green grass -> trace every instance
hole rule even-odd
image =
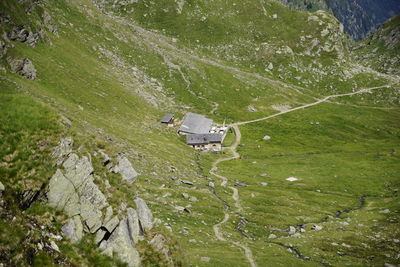
[[[50,35],[52,45],[39,43],[34,49],[18,42],[9,51],[9,56],[30,58],[38,71],[38,78],[33,82],[11,73],[3,58],[1,62],[6,68],[0,81],[0,108],[5,111],[0,120],[0,179],[6,187],[6,199],[15,199],[11,193],[47,182],[54,170],[48,157],[49,152],[62,135],[71,135],[80,154],[91,154],[96,176],[95,181],[116,211],[123,202],[134,208],[133,198],[138,195],[146,199],[155,216],[172,229],[169,239],[177,263],[204,266],[248,266],[243,252],[229,243],[216,240],[212,227],[223,219],[223,203],[212,194],[208,186],[209,181],[216,183],[218,196],[231,206],[231,220],[221,228],[230,240],[240,240],[251,248],[258,264],[301,266],[317,265],[316,261],[303,261],[272,241],[295,245],[304,255],[316,260],[325,260],[334,265],[382,265],[385,253],[395,253],[397,245],[367,238],[377,232],[387,232],[381,235],[393,240],[399,234],[389,219],[397,221],[398,204],[387,188],[398,188],[399,100],[396,86],[360,96],[347,97],[260,123],[241,126],[242,141],[238,149],[241,159],[221,163],[218,172],[230,178],[230,183],[245,182],[249,186],[239,189],[245,217],[251,223],[244,227],[250,238],[243,238],[235,229],[240,218],[234,211],[230,190],[219,186],[219,179],[208,174],[214,160],[228,155],[198,153],[187,146],[174,129],[167,129],[158,123],[165,112],[173,112],[180,119],[187,110],[176,106],[186,105],[222,124],[259,118],[276,113],[273,105],[282,104],[294,107],[313,102],[322,96],[386,84],[386,80],[370,73],[355,74],[345,79],[343,72],[353,68],[344,37],[339,35],[335,41],[344,55],[342,61],[336,52],[323,52],[318,56],[303,55],[314,37],[320,38],[321,32],[328,23],[339,26],[332,16],[320,18],[324,25],[308,20],[309,13],[289,10],[274,1],[186,2],[182,14],[176,14],[176,2],[155,1],[135,3],[123,9],[113,11],[147,29],[161,34],[167,44],[147,32],[143,35],[101,13],[87,0],[44,2],[43,8],[49,12],[57,23],[59,36]],[[52,222],[54,212],[39,201],[23,214],[15,207],[14,212],[18,217],[16,226],[12,228],[8,219],[2,221],[1,247],[14,247],[26,235],[26,215],[53,226],[54,233],[59,231],[64,218],[61,214],[54,214],[57,223]],[[267,226],[286,228],[290,225],[320,221],[327,216],[358,205],[358,197],[365,194],[386,196],[367,200],[367,208],[345,215],[358,223],[351,223],[349,232],[340,229],[343,219],[324,224],[324,230],[319,232],[307,230],[304,238],[289,238],[286,233],[277,233],[277,241],[266,238],[272,232]],[[63,240],[60,248],[68,261],[77,265],[117,265],[121,264],[101,255],[88,236],[76,247]],[[118,152],[125,152],[139,174],[138,182],[132,185],[123,182],[118,174],[110,174],[102,164],[98,149],[105,150],[113,159]],[[160,264],[160,257],[144,242],[139,245],[146,265]],[[22,23],[21,8],[11,5],[13,1],[3,1],[0,6],[13,13],[16,22]],[[352,249],[343,249],[349,256],[338,256],[332,242],[351,243]],[[369,244],[375,258],[367,261],[352,256],[369,254],[358,242]],[[72,128],[60,129],[57,112],[71,120]],[[38,252],[35,264],[51,264],[53,258]],[[289,86],[280,85],[256,75],[287,81]],[[223,146],[228,146],[234,141],[234,133],[228,133]],[[159,100],[158,105],[151,105],[143,91]],[[289,45],[294,54],[276,54]],[[192,213],[177,212],[175,206],[188,207]],[[180,179],[194,181],[193,187],[180,184]],[[40,8],[31,20],[36,24],[42,12]],[[192,202],[182,197],[183,192],[199,200]],[[291,176],[299,177],[299,181],[290,183],[284,179]],[[388,215],[378,213],[384,207],[394,211]],[[167,61],[181,67],[181,72],[168,66]],[[274,64],[273,71],[264,71],[270,62]],[[10,258],[15,263],[23,265],[23,259]],[[13,252],[16,257],[24,251],[19,247]],[[211,257],[210,263],[201,261],[200,257]],[[155,87],[156,82],[162,85],[162,94]],[[249,104],[256,108],[257,112],[248,112]],[[206,60],[217,60],[221,65],[211,64]],[[268,142],[261,139],[266,135],[273,137]],[[266,7],[267,17],[263,13],[260,2]],[[359,222],[366,226],[360,230],[356,227]],[[302,43],[301,36],[312,36]],[[106,188],[105,179],[109,181],[111,188]],[[215,102],[219,107],[211,114]],[[162,226],[157,231],[166,231]]]
[[[348,264],[381,264],[385,258],[385,252],[393,255],[395,243],[391,239],[398,237],[400,233],[393,229],[393,223],[399,219],[396,213],[400,207],[388,188],[398,188],[399,182],[398,174],[400,170],[398,165],[399,135],[398,122],[400,114],[398,110],[386,110],[366,109],[342,105],[323,104],[318,106],[295,112],[264,122],[241,126],[242,141],[238,151],[241,155],[241,159],[221,163],[219,173],[230,178],[231,184],[238,181],[249,185],[240,189],[240,195],[245,211],[243,215],[252,223],[247,228],[251,238],[255,239],[254,245],[272,241],[266,238],[271,232],[269,226],[286,229],[291,225],[314,223],[321,224],[326,229],[320,232],[311,231],[304,233],[304,238],[277,239],[281,243],[297,245],[304,255],[336,265]],[[367,207],[344,216],[353,220],[348,228],[353,229],[343,233],[338,228],[343,220],[336,220],[334,227],[327,223],[320,223],[324,218],[335,215],[338,210],[350,209],[359,206],[359,197],[364,195],[377,196],[373,198],[367,198]],[[338,258],[334,247],[330,243],[350,243],[351,249],[339,248],[345,254],[362,256],[360,260],[356,258]],[[377,247],[376,242],[365,237],[369,234],[384,231],[379,240],[389,240]],[[256,250],[260,258],[269,256],[272,251],[265,249],[264,251]],[[393,212],[387,217],[377,212],[389,207]],[[285,181],[289,177],[296,177],[300,180],[294,182]],[[261,140],[264,135],[272,136],[270,141]],[[362,246],[363,242],[376,249],[372,250]],[[288,235],[274,232],[279,237]],[[267,182],[268,186],[261,186],[261,182]],[[329,235],[329,241],[321,241]],[[267,173],[266,178],[259,175],[263,173]],[[360,222],[364,227],[357,227]],[[325,249],[319,242],[324,242]]]

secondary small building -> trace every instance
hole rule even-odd
[[[188,112],[185,116],[181,125],[178,131],[178,133],[183,135],[194,134],[208,134],[210,131],[214,120],[206,118],[204,115],[202,115],[194,113]]]
[[[173,127],[174,125],[174,114],[166,114],[161,120],[160,122],[163,124],[167,124],[169,128],[170,127]]]
[[[219,152],[222,148],[222,145],[223,135],[216,133],[208,133],[204,134],[188,134],[186,137],[186,141],[187,145],[191,146],[196,149],[201,151],[206,150]]]

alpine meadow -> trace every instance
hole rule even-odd
[[[0,0],[0,266],[285,266],[400,266],[400,6],[397,1],[321,0],[72,0]]]

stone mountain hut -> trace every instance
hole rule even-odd
[[[204,115],[188,112],[185,116],[181,125],[179,129],[178,133],[183,135],[194,134],[208,134],[210,131],[214,120],[206,118]]]
[[[201,151],[206,150],[219,152],[222,148],[222,141],[223,137],[221,134],[217,133],[208,133],[206,134],[190,134],[186,136],[186,141],[187,145],[191,146],[196,149]]]
[[[169,127],[173,127],[174,125],[174,114],[167,114],[161,119],[160,123],[165,124],[169,125],[167,126]]]

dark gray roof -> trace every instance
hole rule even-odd
[[[208,144],[211,143],[221,143],[222,141],[222,136],[221,134],[217,134],[213,133],[215,134],[190,134],[186,136],[186,143],[189,145]]]
[[[189,113],[186,114],[182,124],[179,130],[181,132],[187,133],[190,134],[204,134],[209,133],[210,130],[212,125],[213,121],[212,119],[209,119],[202,115],[189,112]]]
[[[174,114],[166,114],[161,120],[160,122],[163,123],[168,123],[174,116]]]

